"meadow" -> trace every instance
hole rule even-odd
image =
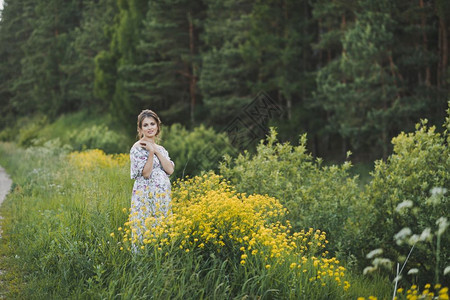
[[[438,133],[424,121],[416,126],[416,132],[400,135],[394,139],[394,152],[387,161],[378,161],[368,183],[361,188],[359,178],[351,173],[352,163],[329,166],[307,153],[304,136],[300,137],[298,146],[277,142],[275,129],[258,147],[256,155],[247,153],[234,158],[227,155],[217,171],[202,171],[194,176],[172,178],[173,213],[146,232],[143,241],[132,240],[133,225],[129,220],[130,197],[133,183],[130,177],[128,154],[108,154],[98,149],[87,149],[78,151],[50,142],[21,147],[14,143],[0,142],[0,163],[12,177],[14,183],[11,191],[1,208],[3,235],[1,241],[1,268],[9,270],[0,277],[8,298],[41,299],[360,299],[392,299],[394,291],[398,299],[448,299],[449,263],[449,233],[448,229],[450,168],[449,132]],[[396,263],[407,267],[396,277]]]

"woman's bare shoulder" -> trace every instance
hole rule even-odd
[[[130,151],[134,149],[139,150],[141,147],[139,143],[141,141],[136,141],[131,148]]]

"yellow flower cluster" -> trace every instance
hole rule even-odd
[[[349,282],[344,280],[345,270],[336,258],[327,258],[327,252],[323,250],[328,242],[325,233],[312,228],[291,234],[291,225],[285,218],[286,210],[277,199],[266,195],[248,195],[236,192],[233,187],[220,176],[211,172],[204,175],[177,181],[172,189],[172,213],[167,216],[149,215],[144,222],[132,221],[133,215],[124,225],[124,229],[119,230],[122,234],[122,241],[130,250],[132,244],[137,244],[143,250],[148,243],[155,249],[163,251],[178,249],[184,252],[196,253],[205,251],[214,253],[235,261],[244,266],[260,262],[266,270],[285,264],[301,276],[311,276],[309,281],[325,285],[331,281],[347,290],[350,286]],[[143,232],[141,239],[132,238],[134,232]]]
[[[404,294],[404,288],[398,288],[397,293],[396,299],[402,299],[415,300],[419,299],[430,300],[434,299],[445,300],[449,300],[448,287],[442,287],[441,284],[435,284],[432,288],[431,284],[426,284],[421,293],[418,289],[418,285],[412,285]]]
[[[344,280],[345,274],[346,269],[342,266],[338,265],[341,263],[334,257],[330,258],[323,257],[317,258],[313,256],[309,258],[302,257],[304,264],[303,270],[301,264],[297,267],[302,270],[305,274],[311,268],[308,268],[308,264],[312,264],[314,267],[312,270],[313,276],[309,278],[309,282],[316,282],[321,283],[322,286],[325,286],[327,282],[334,281],[338,285],[343,287],[345,291],[350,287],[350,283],[346,280]]]
[[[129,154],[121,154],[111,155],[105,154],[102,150],[98,149],[92,149],[84,151],[80,152],[73,152],[68,155],[69,162],[81,170],[90,170],[98,168],[108,168],[112,167],[123,166],[129,164]]]

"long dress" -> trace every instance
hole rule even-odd
[[[171,185],[168,174],[164,170],[156,154],[154,154],[153,161],[153,168],[149,178],[144,178],[142,172],[148,157],[148,151],[138,145],[134,145],[130,151],[130,178],[135,180],[132,193],[131,204],[130,219],[133,245],[142,242],[146,232],[150,226],[155,226],[160,218],[167,215],[170,209],[171,195]],[[161,154],[165,157],[175,166],[174,162],[170,158],[167,150],[162,145],[157,145]]]

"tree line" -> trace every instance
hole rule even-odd
[[[10,125],[19,117],[39,112],[54,118],[64,113],[85,109],[101,114],[110,112],[120,124],[134,132],[136,114],[143,108],[150,108],[158,112],[165,123],[180,123],[191,128],[199,123],[221,129],[262,90],[283,109],[283,117],[273,121],[279,127],[280,139],[296,141],[300,133],[308,132],[309,146],[314,155],[342,158],[350,150],[363,159],[387,156],[391,150],[389,140],[403,130],[411,130],[419,118],[427,118],[433,123],[442,124],[448,99],[450,2],[446,0],[397,0],[393,1],[349,0],[332,1],[320,0],[272,0],[260,1],[238,0],[161,0],[5,0],[0,23],[0,129]]]

